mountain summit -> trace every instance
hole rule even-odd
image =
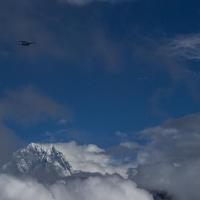
[[[56,179],[60,179],[71,175],[72,174],[72,170],[70,165],[65,159],[62,153],[56,149],[53,145],[46,146],[41,144],[37,144],[31,143],[26,148],[19,150],[13,154],[11,161],[3,166],[3,172],[14,174],[14,175],[31,176],[38,179],[39,180],[52,181]]]

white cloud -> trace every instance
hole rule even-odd
[[[200,185],[200,153],[199,155],[200,147],[200,114],[198,113],[183,117],[179,119],[171,119],[165,122],[163,125],[147,129],[142,132],[143,136],[147,137],[150,141],[143,149],[138,152],[138,174],[134,177],[137,183],[142,187],[154,190],[163,190],[168,192],[173,195],[179,200],[187,200],[189,199],[198,200],[200,197],[199,189]]]
[[[189,34],[191,35],[181,36],[180,36],[172,40],[169,44],[169,48],[171,51],[175,56],[179,56],[183,58],[195,60],[200,60],[200,34]]]
[[[132,150],[137,149],[141,147],[138,143],[134,142],[124,142],[120,143],[120,146],[123,147],[130,149],[134,149]]]
[[[129,164],[125,165],[119,165],[114,162],[113,157],[108,155],[104,150],[93,144],[85,145],[79,145],[75,142],[70,142],[68,143],[60,143],[54,144],[54,146],[58,151],[62,152],[65,158],[69,163],[74,171],[79,171],[93,173],[99,173],[103,175],[109,174],[110,175],[117,174],[125,178],[127,178],[127,170],[130,166]],[[47,148],[47,149],[51,148],[52,144],[42,144],[43,148]]]
[[[147,192],[143,190],[137,188],[136,184],[132,181],[123,179],[116,176],[106,177],[90,177],[86,179],[76,179],[70,180],[65,184],[61,183],[57,183],[49,186],[45,186],[33,180],[27,179],[19,179],[9,176],[1,174],[0,177],[0,199],[3,200],[57,200],[103,200],[107,199],[112,200],[152,200],[151,195]]]

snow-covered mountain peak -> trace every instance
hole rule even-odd
[[[17,175],[26,175],[35,177],[41,179],[45,176],[45,178],[48,177],[53,180],[54,179],[66,177],[71,175],[72,171],[70,164],[66,161],[62,153],[57,150],[53,145],[46,145],[31,143],[25,148],[21,149],[14,153],[12,158],[11,161],[3,166],[3,171]]]
[[[17,152],[17,153],[19,152],[24,153],[28,153],[26,152],[32,153],[41,154],[50,155],[52,150],[53,145],[48,146],[41,144],[35,143],[31,143],[25,148],[24,148]]]

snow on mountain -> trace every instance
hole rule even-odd
[[[49,181],[52,180],[69,176],[72,174],[72,170],[70,165],[65,159],[62,153],[56,150],[56,148],[52,145],[47,145],[49,146],[44,145],[31,143],[26,148],[19,150],[13,154],[13,156],[10,162],[4,165],[2,170],[4,172],[16,175],[26,175],[31,176],[40,180],[44,179]]]

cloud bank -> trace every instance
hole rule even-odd
[[[91,177],[84,180],[79,179],[75,179],[70,181],[65,184],[61,183],[57,183],[49,186],[45,186],[33,180],[27,179],[24,180],[1,174],[0,177],[0,199],[5,200],[33,200],[35,199],[42,200],[101,200],[109,199],[110,200],[152,200],[151,195],[143,190],[137,188],[136,184],[134,182],[122,179],[116,176],[108,177]]]
[[[104,199],[127,200],[133,199],[142,200],[150,200],[153,198],[146,192],[137,188],[136,184],[141,188],[153,191],[164,191],[178,200],[189,200],[187,199],[199,200],[200,174],[199,170],[200,166],[200,157],[199,153],[200,149],[200,114],[198,113],[176,119],[170,119],[159,126],[146,129],[140,132],[141,137],[147,141],[144,145],[133,142],[124,142],[120,144],[118,149],[114,149],[123,155],[124,160],[119,161],[114,158],[117,152],[110,152],[100,148],[94,144],[86,145],[80,145],[75,142],[63,143],[54,144],[56,149],[63,153],[64,158],[68,161],[74,171],[72,172],[85,172],[86,176],[82,177],[78,175],[73,176],[65,181],[44,185],[31,178],[22,179],[3,174],[0,175],[0,199],[7,200],[19,200],[36,198],[41,199],[50,199],[59,200],[66,199],[77,200],[81,199],[86,200],[95,199],[100,200]],[[41,144],[42,148],[48,150],[52,144]],[[133,160],[126,160],[126,154]],[[128,169],[132,167],[132,171]],[[22,195],[22,190],[25,191]],[[39,194],[39,196],[34,195]]]
[[[147,188],[151,190],[157,190],[166,191],[170,194],[176,197],[177,200],[187,200],[189,199],[198,200],[200,197],[199,189],[200,185],[200,174],[199,170],[200,166],[200,153],[199,155],[200,147],[200,114],[198,113],[183,117],[179,119],[171,119],[165,122],[163,125],[147,129],[142,132],[143,137],[151,141],[146,145],[138,153],[137,159],[138,163],[138,172],[134,178],[137,183],[142,187]]]
[[[126,177],[127,166],[119,165],[115,165],[112,160],[112,156],[106,155],[106,151],[93,144],[87,145],[79,145],[74,142],[64,144],[59,143],[53,145],[54,148],[61,151],[63,156],[69,163],[75,176],[71,175],[65,179],[57,179],[53,182],[43,181],[38,182],[35,177],[28,174],[25,177],[23,174],[11,175],[9,172],[0,174],[0,199],[5,200],[32,200],[34,199],[43,200],[103,200],[107,199],[112,200],[154,200],[151,194],[145,190],[138,188],[136,183]],[[47,155],[52,147],[52,144],[29,144],[26,149],[19,150],[23,152],[20,157],[17,153],[14,159],[18,161],[17,165],[24,166],[31,162],[35,159],[38,163],[38,158],[34,158],[32,155],[36,149],[43,157],[42,151],[46,151]],[[87,172],[84,177],[78,171]],[[33,165],[29,169],[34,171],[34,167],[38,167]],[[24,152],[28,152],[27,156]],[[57,165],[53,166],[57,168]]]

